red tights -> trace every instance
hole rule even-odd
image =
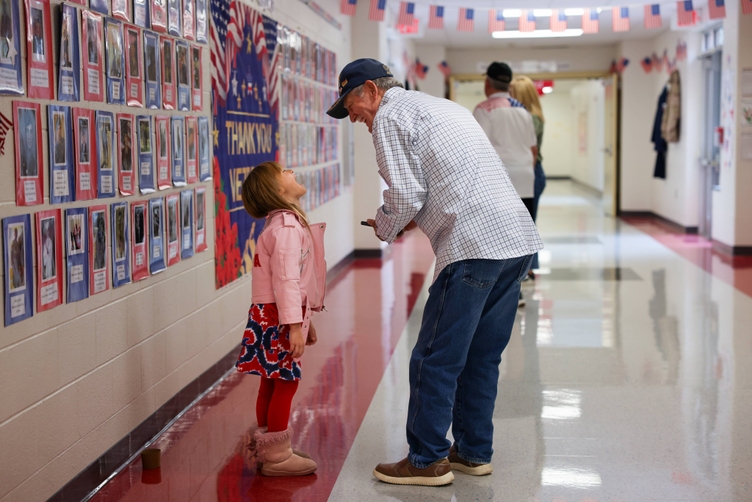
[[[266,378],[262,377],[260,383],[256,405],[256,414],[259,427],[268,427],[268,432],[278,432],[286,430],[289,422],[292,400],[298,388],[299,381],[290,381],[277,378]]]

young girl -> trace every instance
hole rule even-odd
[[[259,425],[249,446],[257,455],[262,466],[261,473],[268,476],[294,476],[312,474],[318,465],[305,454],[291,450],[291,430],[288,425],[292,400],[301,377],[300,359],[306,346],[317,342],[316,330],[310,320],[311,314],[322,310],[325,291],[326,267],[323,244],[324,224],[309,225],[299,202],[306,193],[306,188],[297,182],[293,173],[274,162],[265,162],[252,169],[242,185],[242,197],[245,208],[253,217],[267,219],[256,246],[252,274],[252,303],[242,343],[242,348],[236,367],[238,371],[262,376],[255,410]]]

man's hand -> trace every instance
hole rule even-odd
[[[317,335],[316,330],[312,322],[310,322],[310,324],[306,342],[306,345],[313,345],[317,343]]]
[[[377,230],[375,219],[366,219],[367,223],[373,228],[375,236],[380,240],[384,241],[384,239],[383,239],[378,235]]]
[[[290,324],[290,331],[289,335],[290,339],[290,348],[291,356],[296,359],[302,356],[304,352],[305,348],[305,342],[303,338],[301,322],[295,324]]]
[[[417,228],[417,224],[413,219],[394,237],[397,239],[403,236],[405,232]],[[383,241],[385,240],[381,238],[376,231],[376,223],[374,219],[369,219],[365,221],[367,221],[369,225],[373,227],[376,237]]]

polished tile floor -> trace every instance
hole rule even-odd
[[[626,222],[604,216],[599,201],[571,182],[550,182],[541,203],[538,224],[546,244],[537,281],[523,284],[528,306],[519,310],[513,336],[503,359],[495,417],[494,475],[476,478],[457,473],[454,484],[440,488],[386,486],[370,475],[376,462],[400,460],[406,453],[404,426],[408,396],[407,363],[417,332],[431,274],[431,252],[424,237],[415,233],[394,246],[390,260],[358,261],[329,286],[328,309],[317,321],[320,343],[305,354],[304,378],[294,404],[295,446],[310,452],[320,465],[316,475],[291,480],[258,477],[242,455],[246,432],[253,423],[253,406],[258,379],[232,374],[154,443],[164,452],[161,471],[142,471],[138,460],[102,489],[93,500],[174,501],[505,501],[576,502],[615,501],[752,501],[752,263],[717,256],[706,242],[642,220]]]

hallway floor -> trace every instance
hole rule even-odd
[[[748,260],[728,260],[714,253],[706,241],[642,220],[621,221],[604,216],[598,199],[572,182],[556,181],[548,183],[539,211],[539,227],[545,243],[537,280],[522,283],[527,306],[519,309],[512,339],[503,357],[495,417],[494,474],[478,478],[457,473],[453,484],[440,488],[393,486],[376,481],[370,473],[378,462],[400,460],[407,452],[404,429],[408,396],[407,373],[410,350],[415,341],[432,273],[432,253],[424,236],[416,232],[394,245],[389,260],[358,260],[334,280],[327,296],[328,311],[315,318],[320,343],[305,350],[302,383],[293,405],[294,447],[309,452],[319,465],[316,475],[286,479],[257,476],[243,455],[247,432],[254,422],[254,404],[258,378],[232,373],[169,429],[152,445],[162,449],[162,469],[144,472],[138,459],[109,483],[91,500],[102,501],[426,501],[536,501],[541,502],[752,501],[752,263]]]

